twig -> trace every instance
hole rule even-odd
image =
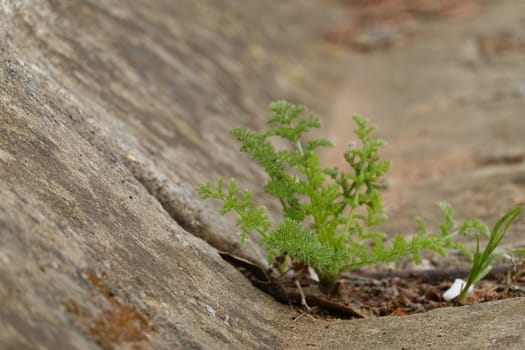
[[[299,279],[295,278],[295,284],[299,291],[301,300],[301,305],[302,305],[307,309],[299,315],[292,320],[296,321],[300,319],[304,316],[307,315],[313,318],[311,315],[312,308],[307,304],[305,295],[302,289]]]

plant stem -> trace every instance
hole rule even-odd
[[[335,289],[339,275],[339,273],[333,273],[329,271],[323,270],[316,270],[316,272],[319,278],[319,284],[321,291],[322,291],[328,294],[333,294],[335,291]]]

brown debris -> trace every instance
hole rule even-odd
[[[299,281],[288,274],[281,278],[272,270],[266,271],[258,265],[225,253],[220,253],[223,258],[237,268],[252,281],[252,283],[281,302],[286,302],[297,307],[303,317],[305,313],[325,318],[362,318],[378,316],[402,316],[429,311],[437,308],[460,305],[454,301],[446,302],[441,295],[451,286],[454,278],[468,275],[468,269],[462,268],[438,269],[419,271],[399,271],[353,274],[343,274],[333,295],[328,295],[321,292],[317,281],[302,271]],[[463,304],[472,304],[521,296],[525,296],[525,288],[520,287],[522,271],[510,266],[504,265],[495,267],[485,280],[478,283],[475,291]],[[509,272],[513,274],[513,288],[509,288],[506,276]]]

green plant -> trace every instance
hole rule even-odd
[[[501,242],[511,225],[517,218],[524,206],[521,204],[515,208],[508,212],[502,217],[498,221],[489,235],[486,225],[478,227],[480,228],[476,233],[476,238],[477,242],[476,246],[476,250],[473,254],[472,262],[473,261],[472,267],[469,273],[467,281],[457,299],[460,303],[464,301],[467,295],[469,288],[482,279],[489,273],[492,267],[491,265],[493,261],[503,255],[505,254],[501,252],[495,253],[494,251]],[[480,251],[480,238],[482,234],[488,237],[488,241],[483,251]],[[522,254],[523,250],[518,250],[513,252],[517,254]]]
[[[390,162],[379,157],[379,149],[386,144],[383,140],[372,138],[374,128],[364,119],[357,116],[352,117],[357,126],[355,133],[361,146],[351,143],[343,156],[350,170],[346,171],[321,166],[318,148],[331,146],[330,141],[323,139],[304,140],[304,135],[311,129],[320,127],[319,119],[312,115],[306,118],[298,118],[306,109],[281,100],[271,104],[269,108],[273,114],[268,121],[270,128],[261,132],[240,128],[231,129],[231,133],[242,143],[241,151],[249,154],[264,168],[268,176],[264,191],[278,199],[282,208],[282,216],[276,224],[272,223],[264,206],[257,206],[250,190],[240,191],[235,180],[230,180],[226,189],[222,177],[215,185],[211,182],[200,185],[199,190],[202,197],[223,200],[222,215],[232,211],[238,214],[237,226],[240,230],[241,243],[252,232],[258,233],[269,254],[269,260],[279,263],[282,273],[291,262],[311,266],[319,276],[321,289],[332,293],[339,275],[344,271],[366,265],[397,261],[401,256],[412,255],[417,264],[421,261],[420,253],[421,249],[431,249],[445,256],[450,248],[459,249],[469,256],[474,256],[466,247],[454,240],[455,236],[477,229],[485,230],[483,224],[477,220],[466,221],[457,230],[451,206],[443,202],[437,204],[445,215],[445,223],[440,226],[441,230],[437,235],[428,233],[423,220],[418,217],[418,232],[409,240],[400,235],[394,237],[390,245],[385,244],[386,235],[375,229],[388,218],[383,212],[383,204],[380,190],[384,187],[379,179],[389,170]],[[291,147],[277,150],[271,140],[276,137],[287,141]]]

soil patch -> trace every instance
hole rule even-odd
[[[444,292],[450,288],[455,278],[467,278],[469,267],[438,268],[427,270],[418,270],[378,272],[360,271],[344,274],[339,281],[335,292],[331,295],[321,292],[318,282],[309,272],[307,267],[280,276],[275,269],[265,270],[258,265],[226,253],[221,253],[222,257],[241,271],[252,283],[278,300],[289,304],[296,309],[299,314],[298,318],[307,315],[328,319],[339,318],[343,319],[385,316],[403,316],[428,311],[436,308],[466,305],[525,296],[525,262],[520,265],[500,265],[492,269],[485,279],[479,282],[474,290],[462,304],[454,300],[446,301],[443,297]]]

